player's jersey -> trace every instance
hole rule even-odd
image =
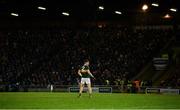
[[[89,66],[82,66],[80,69],[82,76],[82,78],[90,78],[90,76],[87,71],[88,69],[89,71]]]

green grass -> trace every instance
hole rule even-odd
[[[0,109],[52,109],[102,109],[121,109],[119,108],[128,109],[165,109],[163,108],[170,109],[180,109],[180,95],[167,95],[147,94],[123,94],[119,93],[107,94],[93,94],[93,98],[89,98],[87,93],[84,93],[81,98],[77,98],[78,93],[58,93],[38,92],[30,92],[24,93],[21,92],[17,93],[0,93]]]

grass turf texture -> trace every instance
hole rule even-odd
[[[180,95],[167,95],[147,94],[122,94],[118,93],[108,94],[93,94],[93,98],[89,98],[87,93],[84,93],[81,98],[77,98],[78,94],[76,93],[58,93],[38,92],[29,92],[25,93],[20,92],[16,93],[0,93],[0,109],[162,109],[166,108],[167,109],[180,109]]]

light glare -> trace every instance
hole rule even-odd
[[[19,14],[15,13],[11,13],[12,16],[19,16]]]
[[[42,10],[46,10],[46,8],[44,7],[38,7],[38,9]]]
[[[167,14],[163,17],[167,19],[171,17],[169,14]]]
[[[65,12],[62,12],[63,15],[68,16],[69,16],[69,13]]]
[[[176,10],[178,9],[171,8],[170,10],[174,12],[178,11]]]
[[[101,10],[104,10],[104,7],[103,6],[99,6],[100,11]]]
[[[152,6],[158,7],[159,5],[160,4],[154,3],[152,3]]]
[[[145,11],[148,9],[148,5],[144,4],[142,7],[142,10]]]
[[[116,14],[123,14],[119,11],[115,11]]]

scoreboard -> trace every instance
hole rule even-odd
[[[169,59],[167,58],[154,58],[153,60],[153,64],[156,70],[166,70],[169,63]]]

